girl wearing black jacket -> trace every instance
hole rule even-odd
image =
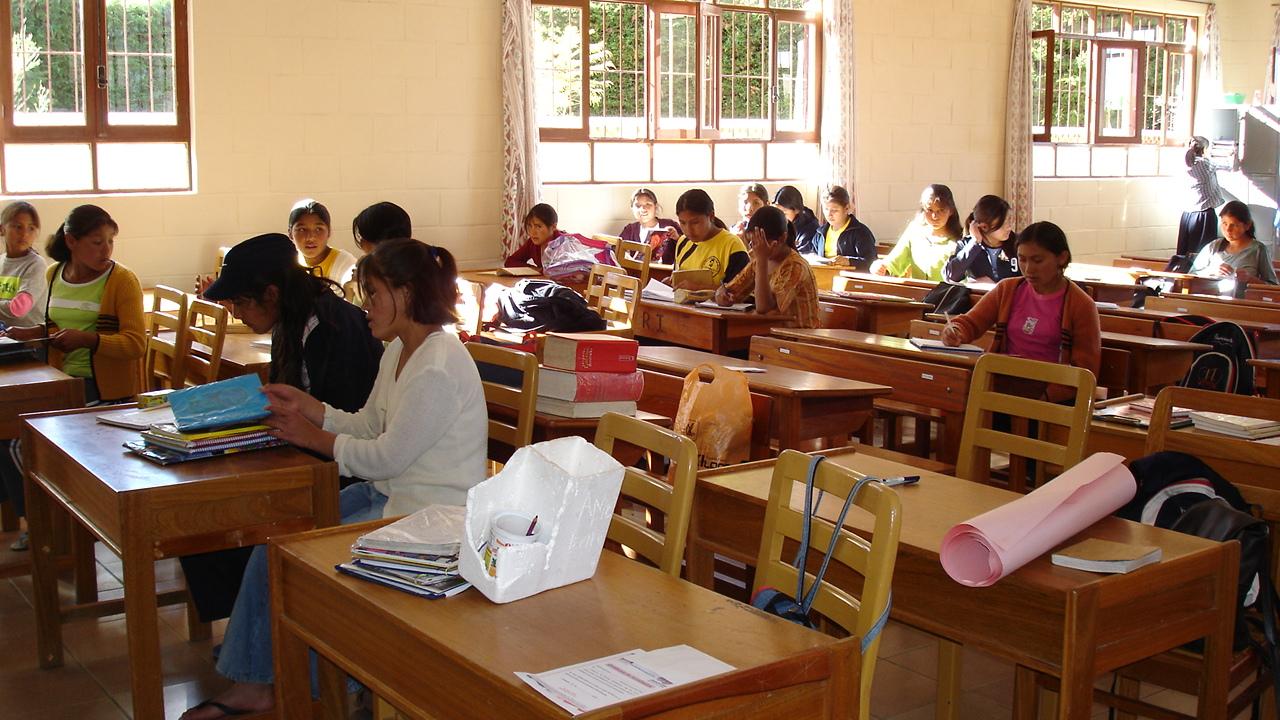
[[[981,282],[995,283],[1010,277],[1020,276],[1019,272],[1009,203],[998,196],[985,195],[978,200],[965,222],[967,234],[961,241],[954,256],[946,263],[944,270],[945,279],[952,282],[961,282],[970,279]]]
[[[817,234],[820,223],[814,212],[805,206],[802,193],[793,186],[787,185],[779,189],[774,198],[773,205],[781,210],[796,230],[796,248],[802,253],[814,243],[813,237]]]
[[[840,186],[832,186],[824,195],[824,214],[827,221],[816,230],[807,249],[801,249],[801,253],[832,259],[835,264],[849,266],[858,271],[867,271],[877,258],[876,241],[870,229],[855,217],[853,201],[848,191]]]

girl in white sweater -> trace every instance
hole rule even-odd
[[[388,342],[368,403],[356,414],[337,410],[288,385],[273,384],[265,387],[272,413],[268,421],[277,436],[301,447],[336,458],[340,473],[366,480],[344,488],[339,501],[343,524],[410,513],[432,503],[464,505],[467,489],[484,479],[487,448],[487,414],[480,378],[474,362],[457,337],[441,329],[454,318],[456,267],[449,251],[413,240],[387,240],[361,260],[355,273],[365,296],[370,328],[374,336]],[[273,707],[273,670],[265,551],[258,547],[249,562],[217,663],[218,672],[236,682],[226,692],[187,711],[182,720],[206,720],[249,712],[263,712]]]

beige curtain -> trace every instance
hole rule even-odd
[[[823,102],[820,135],[820,152],[823,177],[819,179],[824,186],[842,185],[854,193],[854,65],[853,0],[823,0]]]
[[[1280,63],[1280,13],[1280,6],[1277,6],[1274,11],[1272,42],[1269,51],[1269,56],[1265,65],[1267,72],[1263,85],[1264,89],[1263,98],[1265,103],[1275,103],[1280,102],[1280,90],[1276,86],[1277,63]]]
[[[1199,81],[1201,89],[1200,97],[1211,102],[1205,107],[1217,107],[1222,103],[1223,95],[1220,49],[1221,45],[1219,23],[1217,18],[1216,3],[1209,3],[1206,10],[1204,34],[1204,42],[1201,47],[1200,67],[1201,71]]]
[[[1005,141],[1005,197],[1014,209],[1014,230],[1021,230],[1033,221],[1033,190],[1030,76],[1031,70],[1031,0],[1016,0],[1009,69]]]
[[[540,185],[537,168],[538,130],[534,108],[533,69],[533,30],[531,0],[503,0],[502,30],[504,181],[503,187],[502,232],[503,256],[508,255],[520,245],[522,233],[521,221],[529,209],[539,201]]]

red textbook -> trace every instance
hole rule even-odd
[[[636,370],[638,342],[632,339],[609,335],[589,333],[548,333],[544,341],[543,364],[550,368],[579,372],[630,373]]]
[[[643,389],[643,374],[639,371],[629,372],[574,372],[544,367],[539,369],[538,392],[539,396],[577,402],[636,401],[640,399]]]

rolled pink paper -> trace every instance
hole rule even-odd
[[[1136,494],[1136,482],[1120,456],[1113,453],[1096,453],[1035,491],[955,526],[944,536],[940,550],[940,560],[948,576],[962,584],[975,587],[989,586],[1122,506]]]
[[[34,302],[32,296],[27,291],[19,291],[10,301],[9,306],[10,314],[15,317],[20,317],[25,315],[32,309]]]

